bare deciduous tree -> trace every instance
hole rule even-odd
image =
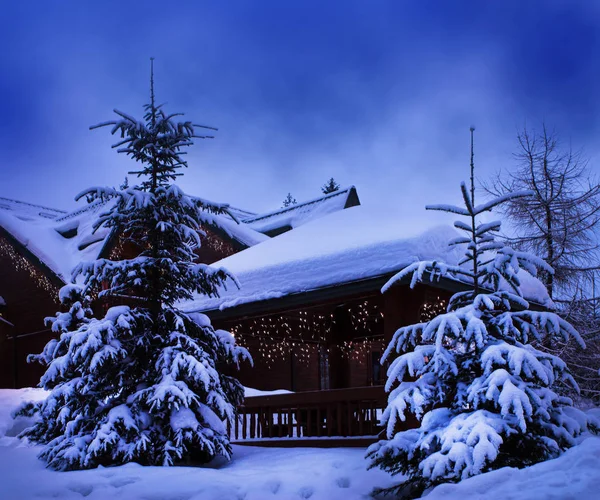
[[[600,317],[595,309],[593,301],[587,300],[575,299],[567,303],[562,303],[560,314],[577,329],[586,344],[586,349],[582,350],[574,342],[567,342],[557,338],[539,347],[544,350],[560,357],[566,362],[580,389],[580,396],[596,403],[600,402]],[[569,396],[579,399],[579,395],[574,393],[565,387]],[[586,403],[583,401],[578,401],[579,405]]]
[[[515,156],[518,166],[512,171],[498,173],[491,182],[484,185],[484,189],[493,196],[499,196],[513,191],[532,190],[533,196],[513,199],[501,207],[512,228],[512,233],[504,236],[510,245],[533,253],[542,258],[554,268],[554,274],[544,273],[540,276],[553,300],[570,299],[581,294],[582,287],[588,287],[594,272],[599,269],[597,250],[598,243],[594,227],[600,219],[600,186],[587,169],[587,161],[580,152],[562,146],[555,131],[550,132],[544,124],[540,132],[525,128],[517,134],[519,148]]]
[[[559,356],[566,361],[581,390],[582,397],[600,401],[600,317],[595,287],[595,278],[600,268],[598,256],[598,242],[595,226],[600,220],[600,185],[588,170],[587,161],[582,154],[560,144],[557,134],[548,130],[545,124],[539,132],[525,128],[517,135],[519,149],[515,156],[517,167],[511,171],[499,172],[484,188],[488,193],[497,196],[516,191],[529,190],[533,192],[533,196],[513,199],[499,207],[512,227],[511,233],[503,235],[509,245],[531,252],[542,258],[554,268],[554,274],[541,272],[539,276],[545,285],[549,295],[559,306],[560,314],[575,326],[587,344],[587,349],[582,352],[571,342],[554,341],[537,347]]]

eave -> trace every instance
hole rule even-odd
[[[397,272],[392,272],[373,277],[319,288],[291,294],[281,297],[256,301],[222,309],[215,309],[193,312],[200,312],[209,316],[212,321],[224,321],[234,319],[241,319],[274,314],[328,304],[337,303],[352,297],[380,295],[382,286]],[[436,281],[424,282],[419,285],[446,291],[452,294],[468,290],[470,288],[467,284],[445,278]],[[532,310],[546,310],[544,306],[533,301],[528,301]],[[409,286],[411,280],[407,278],[395,284],[394,286]]]
[[[62,278],[58,275],[47,265],[33,253],[8,231],[4,227],[0,225],[0,236],[4,237],[11,244],[15,250],[41,271],[49,280],[54,285],[58,288],[60,288],[66,284]]]

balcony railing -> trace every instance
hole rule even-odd
[[[362,445],[376,440],[381,430],[379,421],[387,399],[383,386],[364,387],[260,396],[246,398],[244,405],[240,407],[237,420],[230,428],[230,435],[233,442],[252,444],[298,444],[322,445],[333,438],[344,439],[348,445],[353,441]]]

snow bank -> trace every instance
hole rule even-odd
[[[244,387],[245,394],[243,395],[247,398],[248,397],[265,396],[281,394],[291,393],[291,391],[283,389],[274,390],[270,391],[265,391],[247,387]]]
[[[600,472],[598,466],[600,459],[600,437],[589,437],[580,444],[564,453],[561,457],[523,469],[505,468],[468,479],[456,484],[441,485],[434,489],[425,498],[429,500],[547,500],[558,500],[573,499],[588,500],[600,498]]]
[[[29,424],[30,420],[22,417],[15,420],[12,419],[11,413],[24,402],[36,401],[46,398],[47,392],[42,389],[32,388],[20,389],[22,390],[4,389],[0,389],[0,447],[3,443],[3,440],[16,436]]]
[[[374,487],[388,487],[399,480],[378,469],[366,471],[365,450],[360,448],[315,449],[311,448],[269,448],[234,446],[233,462],[225,464],[215,463],[205,468],[183,467],[143,467],[136,464],[74,472],[57,472],[45,469],[44,463],[36,458],[38,448],[25,445],[14,437],[5,436],[6,430],[15,430],[10,414],[21,402],[45,397],[41,389],[0,390],[0,469],[2,473],[0,484],[0,499],[45,499],[52,498],[102,500],[109,498],[151,500],[249,500],[280,499],[342,500],[365,499]],[[589,437],[559,458],[522,470],[507,468],[477,476],[457,484],[438,486],[424,498],[428,500],[554,500],[573,499],[584,500],[600,498],[600,474],[597,469],[600,458],[600,438]]]
[[[15,438],[5,438],[0,441],[1,499],[45,499],[52,498],[102,500],[113,498],[124,500],[253,500],[276,499],[349,500],[365,498],[376,485],[390,486],[392,482],[387,474],[379,470],[366,471],[363,448],[316,449],[308,448],[288,449],[233,446],[233,461],[229,463],[215,463],[206,468],[183,467],[143,467],[136,464],[74,472],[57,472],[45,469],[44,463],[36,458],[39,448],[24,445]],[[10,427],[9,414],[19,403],[31,396],[40,397],[40,391],[30,390],[8,390],[0,392],[0,417],[3,428]]]

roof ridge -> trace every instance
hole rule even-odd
[[[332,198],[351,191],[356,186],[352,185],[349,187],[337,190],[331,193],[326,194],[320,197],[316,198],[303,202],[291,205],[287,207],[283,207],[277,210],[272,211],[264,214],[259,214],[258,216],[245,219],[241,221],[245,223],[250,223],[254,222],[287,212],[292,211],[305,206],[319,202],[326,199]]]
[[[43,209],[61,213],[65,214],[69,213],[67,211],[59,209],[49,207],[21,201],[4,197],[0,197],[0,200],[4,200],[9,202],[16,203],[29,206],[31,207]]]
[[[237,211],[242,212],[246,214],[254,216],[259,215],[255,212],[253,212],[249,210],[237,207],[230,205],[229,208]]]
[[[68,213],[56,219],[54,220],[57,222],[61,222],[76,216],[100,206],[106,204],[109,200],[97,200],[83,207]]]

